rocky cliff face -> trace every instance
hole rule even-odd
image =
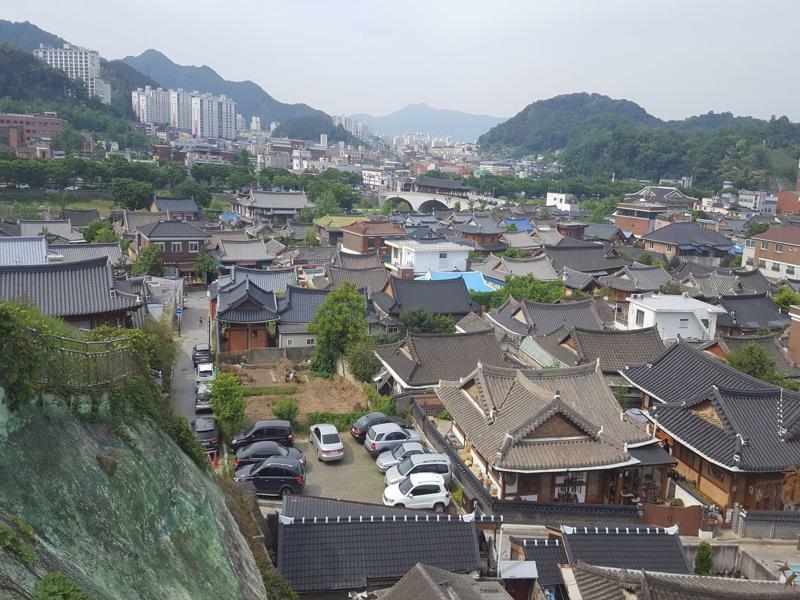
[[[96,598],[131,599],[262,599],[267,596],[254,559],[225,504],[221,491],[210,476],[200,471],[170,439],[145,424],[133,428],[90,423],[75,417],[48,398],[37,407],[10,414],[3,403],[0,388],[0,523],[18,515],[33,527],[38,539],[30,544],[37,555],[34,566],[27,566],[0,544],[0,598],[29,598],[32,589],[46,573],[59,570]]]

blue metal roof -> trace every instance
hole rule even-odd
[[[492,292],[497,290],[489,285],[485,281],[482,273],[478,271],[460,272],[433,272],[429,271],[425,275],[415,278],[419,280],[442,280],[462,278],[467,288],[471,292]]]

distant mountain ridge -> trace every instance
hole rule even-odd
[[[158,50],[149,49],[138,56],[128,56],[122,59],[123,62],[159,82],[166,88],[181,88],[187,91],[198,91],[225,95],[235,100],[237,104],[237,111],[248,118],[254,115],[261,116],[263,125],[268,126],[270,121],[286,121],[300,117],[328,115],[305,104],[286,104],[275,99],[258,85],[251,81],[227,81],[209,66],[178,65]]]
[[[435,109],[424,103],[408,105],[392,113],[378,117],[367,114],[354,114],[349,116],[354,119],[366,123],[377,133],[392,135],[410,131],[421,132],[427,132],[436,135],[449,135],[458,141],[469,142],[477,140],[479,136],[506,119],[504,118],[445,109]]]

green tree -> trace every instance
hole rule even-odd
[[[422,333],[426,334],[449,333],[455,333],[455,323],[453,319],[450,315],[446,315],[434,313],[425,307],[419,307],[405,310],[400,313],[398,319],[400,327],[405,333],[411,334]]]
[[[330,375],[334,372],[336,361],[346,350],[367,337],[366,312],[365,299],[352,283],[346,282],[326,296],[309,328],[312,333],[316,334],[316,346],[311,362],[312,371],[322,374]]]
[[[289,421],[294,424],[296,424],[299,411],[299,404],[297,400],[289,396],[281,396],[275,403],[273,407],[273,413],[276,418]]]
[[[83,148],[84,137],[80,132],[69,126],[65,128],[53,138],[53,144],[54,148],[62,150],[69,154],[75,154],[80,153]]]
[[[212,256],[203,248],[199,252],[196,260],[192,268],[192,271],[195,275],[200,276],[207,282],[214,279],[218,275],[219,269],[219,261]]]
[[[767,381],[776,381],[780,379],[775,367],[775,363],[773,359],[769,357],[763,347],[755,343],[751,342],[743,345],[739,350],[726,354],[726,359],[729,364],[735,368],[752,376]]]
[[[240,380],[232,373],[219,373],[212,381],[209,395],[211,400],[212,410],[220,425],[224,440],[229,443],[233,435],[245,427],[247,423],[245,413],[246,403]]]
[[[454,212],[458,213],[461,212],[461,204],[460,200],[456,200],[453,206],[453,208]]]
[[[304,235],[304,245],[313,247],[321,245],[316,236],[315,230],[313,227],[309,227],[306,231]]]
[[[59,572],[53,572],[46,575],[43,579],[38,582],[33,591],[33,600],[93,600],[94,597],[84,592],[66,576]]]
[[[212,197],[207,184],[196,181],[192,179],[185,179],[177,184],[173,190],[176,195],[180,197],[192,197],[198,206],[205,208],[209,207]]]
[[[106,243],[118,240],[111,226],[107,221],[99,220],[94,220],[82,232],[85,240],[90,243]],[[102,239],[98,239],[98,237],[102,237]]]
[[[543,282],[531,275],[507,277],[505,286],[499,290],[491,292],[471,292],[470,296],[472,300],[482,306],[495,308],[501,305],[511,296],[518,300],[529,300],[537,302],[553,303],[564,296],[564,284],[560,281],[553,281]]]
[[[249,168],[250,164],[250,153],[246,149],[242,149],[236,153],[234,160],[234,165],[242,167]]]
[[[161,167],[161,175],[163,180],[170,189],[175,190],[175,188],[187,179],[187,170],[181,165],[173,162],[169,162]]]
[[[157,246],[152,244],[139,252],[138,256],[132,266],[131,273],[134,275],[142,275],[161,276],[164,274],[163,255],[161,249]]]
[[[315,202],[315,217],[318,218],[325,216],[338,214],[341,212],[341,208],[338,203],[336,197],[332,191],[328,190],[321,195]]]
[[[698,546],[694,564],[694,574],[702,576],[710,576],[712,567],[712,549],[710,544],[706,541],[702,541]]]
[[[683,292],[683,290],[678,282],[673,281],[669,281],[662,286],[659,291],[663,294],[668,295],[681,295]]]
[[[761,233],[765,232],[769,229],[770,225],[766,223],[753,222],[748,225],[745,231],[744,237],[750,238]]]
[[[375,354],[375,340],[369,336],[352,345],[347,351],[346,355],[350,370],[354,377],[359,381],[367,383],[372,381],[372,378],[379,370],[382,364]]]
[[[637,260],[640,264],[651,266],[654,266],[658,260],[650,253],[644,250],[640,255]]]
[[[387,200],[380,206],[380,207],[379,211],[381,215],[387,216],[391,214],[393,210],[393,207],[391,201]]]
[[[514,232],[518,231],[518,227],[517,227],[516,223],[511,223],[506,225],[506,231],[509,232]]]
[[[247,167],[235,166],[228,175],[226,179],[227,184],[232,190],[237,191],[252,186],[255,180],[253,175]]]
[[[773,301],[780,307],[783,312],[788,313],[790,305],[797,305],[800,300],[800,295],[796,294],[788,285],[784,285],[779,288],[777,293],[773,297]]]
[[[149,183],[143,182],[128,178],[117,178],[112,181],[112,197],[115,203],[129,210],[136,210],[148,208],[154,196],[154,187]]]

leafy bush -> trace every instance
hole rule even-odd
[[[293,398],[286,396],[281,396],[273,406],[273,413],[276,418],[286,420],[295,423],[299,412],[299,402]]]
[[[244,427],[246,423],[245,410],[245,403],[243,389],[237,376],[231,373],[220,373],[212,380],[210,392],[211,403],[213,412],[219,422],[225,440],[229,441],[233,435]]]
[[[684,501],[680,498],[673,498],[671,502],[670,501],[670,506],[679,507],[683,507],[684,505]]]
[[[243,393],[245,397],[267,395],[291,395],[297,393],[297,386],[265,386],[243,387]]]
[[[707,541],[703,541],[698,546],[697,552],[694,563],[694,573],[703,576],[708,576],[711,574],[712,564],[712,551],[711,546]]]
[[[67,577],[59,572],[53,572],[44,577],[36,586],[33,591],[33,600],[93,600],[93,597],[85,593],[79,588]]]
[[[20,532],[31,542],[36,542],[37,536],[30,524],[21,517],[17,515],[11,516],[11,521]]]
[[[356,343],[347,350],[346,355],[350,370],[353,375],[358,381],[365,382],[370,382],[373,376],[377,373],[381,366],[381,361],[374,355],[375,345],[375,339],[370,337]]]
[[[464,499],[463,489],[461,487],[456,485],[451,493],[451,501],[459,507],[463,505]]]
[[[394,415],[396,411],[396,404],[393,397],[381,395],[374,386],[366,383],[361,387],[368,399],[369,407],[374,410],[381,412],[387,415]]]
[[[0,525],[0,548],[14,555],[24,564],[29,567],[33,567],[37,563],[37,558],[34,550],[11,529],[5,525]]]
[[[452,415],[445,409],[444,408],[437,416],[438,419],[452,421]]]
[[[283,578],[277,570],[273,569],[262,569],[260,571],[263,583],[266,589],[268,600],[297,600],[297,593],[291,587],[287,581]]]
[[[365,414],[365,412],[337,413],[331,413],[322,411],[311,413],[307,416],[307,423],[309,426],[320,423],[326,423],[334,425],[338,431],[344,431],[348,430],[351,424]]]

